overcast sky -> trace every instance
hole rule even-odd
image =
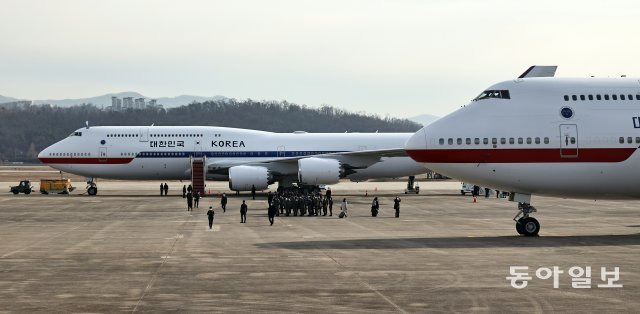
[[[32,99],[87,97],[122,91],[136,91],[151,97],[186,94],[289,101],[312,106],[328,104],[356,111],[403,117],[426,113],[442,116],[454,110],[495,82],[514,78],[532,64],[559,65],[558,76],[616,76],[622,74],[640,77],[640,1],[471,1],[442,0],[404,1],[300,1],[180,1],[0,0],[0,95]]]

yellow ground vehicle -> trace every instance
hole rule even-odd
[[[71,185],[71,179],[41,179],[40,184],[40,192],[43,194],[57,193],[58,194],[68,194],[76,188]]]

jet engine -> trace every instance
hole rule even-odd
[[[301,183],[310,185],[327,184],[334,184],[338,182],[343,173],[343,169],[339,161],[333,159],[317,158],[312,157],[298,160],[298,178]]]
[[[263,190],[267,188],[269,184],[274,182],[267,168],[259,166],[248,166],[242,165],[240,166],[236,166],[229,168],[229,189],[236,191],[250,191],[254,185],[256,190]]]

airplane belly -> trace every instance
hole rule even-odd
[[[135,159],[128,163],[124,164],[51,164],[52,167],[59,170],[87,177],[92,177],[110,179],[135,180],[186,180],[190,179],[190,167],[188,159]]]
[[[635,156],[623,162],[609,163],[468,163],[426,163],[424,166],[437,172],[463,181],[490,187],[495,189],[540,195],[599,199],[640,198],[640,185],[636,179],[640,173],[640,168],[634,166],[640,163],[639,157]]]

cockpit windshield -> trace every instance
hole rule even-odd
[[[491,98],[508,99],[510,99],[510,95],[509,90],[487,90],[485,91],[484,91],[479,95],[475,98],[472,100],[475,101]]]
[[[72,133],[68,136],[70,137],[75,136],[82,136],[82,132],[79,132],[77,131]]]

